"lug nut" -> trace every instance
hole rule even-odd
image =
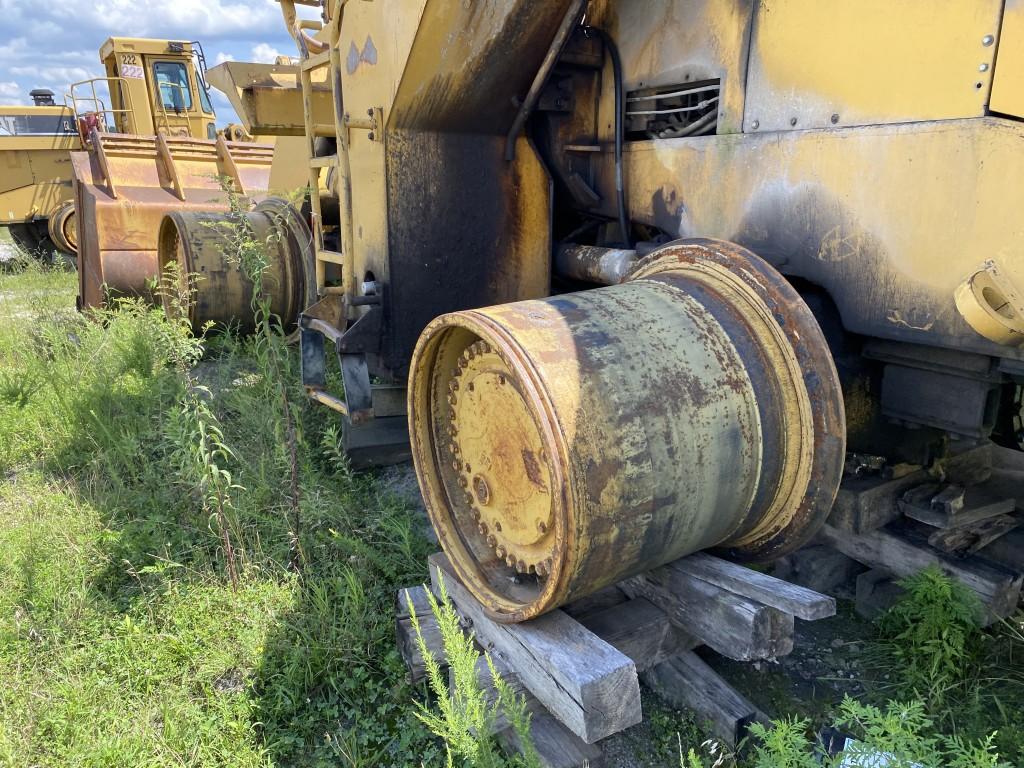
[[[494,548],[498,542],[496,538],[493,534],[487,536],[487,543],[490,548]]]
[[[495,552],[498,559],[502,560],[506,557],[507,553],[506,549],[502,546],[498,545]]]

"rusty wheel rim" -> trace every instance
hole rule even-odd
[[[492,617],[502,621],[523,621],[557,605],[567,591],[565,563],[574,541],[564,475],[567,452],[554,423],[550,402],[532,368],[505,332],[484,316],[469,312],[438,318],[425,329],[413,357],[409,394],[410,432],[413,454],[427,511],[458,576]]]

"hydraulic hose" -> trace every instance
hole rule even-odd
[[[622,63],[618,48],[611,36],[605,30],[595,27],[586,27],[587,34],[595,34],[601,38],[612,62],[614,86],[615,120],[615,146],[614,150],[618,220],[624,246],[628,249],[632,247],[625,200],[623,164],[623,150],[625,126],[625,106]]]

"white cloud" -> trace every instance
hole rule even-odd
[[[259,43],[251,48],[251,60],[260,63],[274,63],[278,56],[282,55],[278,49],[264,43]]]
[[[233,60],[273,61],[279,51],[292,52],[294,45],[285,28],[278,3],[274,0],[62,0],[58,3],[47,3],[36,0],[0,0],[0,83],[5,84],[0,99],[3,103],[28,104],[28,92],[37,87],[50,88],[61,98],[70,82],[104,75],[98,59],[98,49],[109,36],[150,37],[177,40],[199,40],[211,55],[210,64]],[[226,102],[214,92],[219,123],[237,120]]]
[[[0,81],[0,105],[15,105],[21,103],[20,94],[20,85],[14,81]]]

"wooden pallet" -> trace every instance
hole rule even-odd
[[[600,740],[641,722],[640,679],[678,704],[688,705],[713,725],[716,737],[734,746],[753,722],[767,719],[748,701],[734,690],[692,651],[703,644],[728,657],[745,661],[776,658],[792,651],[794,618],[813,620],[835,615],[835,599],[705,554],[697,554],[636,577],[531,621],[509,626],[492,621],[456,577],[446,557],[438,553],[429,559],[434,594],[442,577],[454,606],[482,649],[488,651],[504,678],[525,696],[532,715],[532,737],[545,765],[560,768],[602,765]],[[424,666],[414,636],[407,602],[410,598],[429,651],[443,664],[440,640],[423,586],[398,591],[396,613],[397,642],[413,681],[423,680]],[[509,750],[518,749],[513,732],[501,722],[495,737]],[[477,671],[485,690],[490,683],[486,666],[482,658]]]

